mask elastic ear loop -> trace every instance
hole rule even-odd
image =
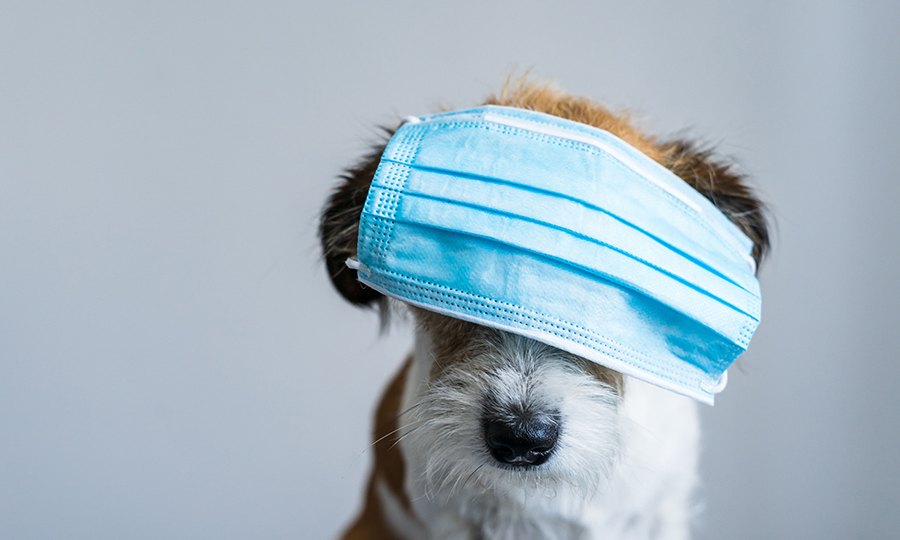
[[[742,256],[749,265],[751,269],[751,273],[756,274],[757,268],[756,262],[754,258],[750,255],[746,254]]]
[[[716,394],[721,392],[726,387],[728,380],[728,375],[727,370],[722,374],[719,380],[715,385],[711,386],[705,383],[701,383],[701,387],[712,394]]]
[[[356,257],[351,257],[345,260],[345,264],[347,267],[358,272],[360,272],[367,276],[369,275],[369,268],[365,265],[361,263]]]

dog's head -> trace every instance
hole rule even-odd
[[[400,426],[406,446],[423,459],[421,468],[429,490],[478,484],[480,490],[538,487],[553,489],[564,484],[592,492],[600,486],[615,463],[621,442],[620,409],[626,390],[620,373],[534,340],[416,308],[409,309],[417,324],[417,375],[410,410],[403,413]],[[624,116],[614,114],[587,99],[571,97],[551,87],[521,82],[508,85],[499,95],[490,97],[486,103],[529,109],[588,124],[615,134],[676,174],[709,199],[754,242],[753,256],[758,264],[769,244],[762,206],[731,166],[684,139],[662,142],[639,133]],[[355,256],[362,208],[385,145],[381,144],[347,173],[327,204],[319,229],[328,272],[335,286],[345,298],[356,305],[384,305],[387,300],[379,293],[358,283],[355,271],[345,267],[346,258]]]

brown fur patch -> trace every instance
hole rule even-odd
[[[451,366],[465,361],[473,355],[484,351],[484,346],[490,335],[500,331],[418,308],[412,308],[420,331],[425,331],[431,339],[433,358],[432,370],[430,374],[431,380],[436,380]],[[610,387],[621,397],[624,388],[622,375],[616,371],[575,355],[570,355],[572,361],[584,371]]]
[[[382,397],[375,416],[374,442],[375,466],[368,485],[365,505],[363,511],[341,538],[345,540],[393,540],[397,538],[390,530],[384,520],[382,507],[377,494],[376,480],[381,479],[406,511],[412,510],[404,488],[405,470],[403,460],[397,442],[400,436],[399,429],[399,419],[403,392],[412,361],[410,356],[392,381]]]
[[[622,398],[624,391],[624,379],[622,374],[617,371],[591,361],[572,355],[585,371],[591,374],[597,379],[604,383],[615,391],[616,395]]]
[[[531,81],[526,76],[515,80],[507,80],[499,94],[489,96],[484,104],[515,107],[553,115],[569,120],[589,125],[609,132],[624,140],[656,161],[660,161],[661,153],[658,145],[653,138],[647,136],[636,129],[626,113],[614,114],[605,107],[585,97],[569,95],[552,84],[543,84]]]
[[[438,379],[445,370],[454,364],[464,361],[479,350],[484,342],[484,337],[495,330],[463,320],[453,318],[419,308],[413,308],[414,316],[419,326],[419,330],[427,333],[431,340],[431,349],[433,356],[432,370],[430,376],[432,381]]]

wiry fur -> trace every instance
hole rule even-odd
[[[408,308],[416,324],[416,350],[383,397],[376,420],[375,464],[364,511],[345,534],[343,540],[492,540],[683,539],[689,537],[696,477],[699,432],[695,402],[533,340],[415,308]],[[753,257],[759,262],[769,244],[762,206],[728,163],[684,140],[661,142],[638,131],[624,115],[615,115],[588,99],[569,96],[552,86],[519,81],[508,82],[499,95],[489,97],[486,103],[532,109],[599,127],[613,133],[667,167],[712,201],[754,241]],[[345,298],[358,305],[387,304],[379,293],[361,286],[343,262],[356,254],[356,237],[363,203],[384,147],[382,143],[357,166],[348,171],[326,207],[319,230],[331,280]],[[548,461],[527,467],[504,464],[493,457],[486,442],[485,418],[511,421],[525,417],[541,418],[558,427],[558,438]]]
[[[595,493],[608,477],[615,463],[619,448],[618,427],[615,423],[617,400],[616,391],[583,369],[583,360],[537,341],[499,331],[490,331],[478,342],[476,351],[442,371],[439,378],[420,382],[414,403],[401,420],[404,448],[425,457],[422,480],[424,493],[431,498],[451,497],[462,491],[493,492],[506,496],[554,492],[564,485],[586,498]],[[501,419],[506,415],[512,417],[522,410],[535,412],[560,410],[564,428],[557,444],[557,454],[566,456],[565,463],[553,459],[533,469],[526,470],[498,466],[483,443],[481,419],[486,399],[490,401]],[[428,339],[423,336],[419,348],[428,348]]]

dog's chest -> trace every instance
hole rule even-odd
[[[681,486],[673,486],[671,494],[624,494],[619,498],[622,486],[612,490],[611,494],[589,502],[539,496],[526,501],[503,499],[483,495],[463,494],[444,501],[420,499],[412,504],[417,521],[425,526],[420,529],[421,539],[448,540],[615,540],[680,539],[689,538],[689,502],[692,485],[683,481]],[[630,491],[632,486],[626,486],[625,491]]]
[[[446,502],[424,501],[414,505],[423,522],[427,523],[429,538],[452,540],[586,540],[594,537],[590,531],[590,524],[585,521],[585,516],[573,515],[566,509],[559,508],[559,501],[535,500],[526,502],[510,500],[495,496],[470,492],[458,494]]]

